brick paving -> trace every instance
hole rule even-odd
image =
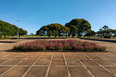
[[[109,54],[101,54],[97,52],[89,54],[90,53],[84,52],[19,52],[0,52],[1,57],[2,56],[0,59],[0,76],[3,77],[39,77],[61,77],[59,76],[64,77],[116,77],[116,58],[114,58],[115,56],[114,55],[116,54],[107,53]],[[114,57],[112,57],[113,55]]]
[[[0,77],[116,77],[116,53],[113,52],[115,52],[114,50],[111,52],[54,52],[56,51],[52,52],[9,52],[1,51],[0,54]],[[104,44],[103,42],[100,43]],[[110,50],[112,49],[107,49]],[[110,44],[109,42],[108,44]]]

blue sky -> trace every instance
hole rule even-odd
[[[89,21],[92,27],[92,30],[97,31],[99,30],[99,28],[105,25],[107,25],[111,28],[116,29],[116,0],[0,0],[0,20],[2,20],[8,22],[12,24],[17,25],[17,20],[20,20],[18,27],[20,27],[28,31],[28,34],[33,33],[35,34],[38,29],[44,25],[50,24],[53,23],[59,23],[63,25],[68,22],[75,18],[83,18]]]

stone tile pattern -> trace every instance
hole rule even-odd
[[[113,54],[105,52],[0,52],[0,77],[116,77],[116,54]]]

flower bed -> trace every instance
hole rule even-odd
[[[18,45],[14,46],[13,49],[16,50],[32,50],[36,51],[43,50],[55,50],[64,51],[68,50],[79,51],[105,51],[106,49],[107,48],[103,46],[99,46],[98,44],[90,42],[84,42],[76,40],[37,40],[39,41],[28,42]]]

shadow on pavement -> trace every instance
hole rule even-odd
[[[101,39],[91,38],[81,38],[79,39],[87,40],[91,40],[98,41],[109,42],[116,43],[116,40],[105,39]]]
[[[60,51],[58,50],[40,50],[36,51],[30,50],[16,50],[10,49],[12,50],[6,50],[6,52],[87,52],[85,53],[89,52],[87,53],[92,52],[109,52],[107,51],[81,51],[69,50]]]
[[[0,43],[15,43],[19,41],[17,41],[0,41]]]
[[[65,38],[36,38],[33,37],[29,38],[19,38],[22,39],[67,39]],[[12,39],[18,39],[16,38],[9,38]]]

